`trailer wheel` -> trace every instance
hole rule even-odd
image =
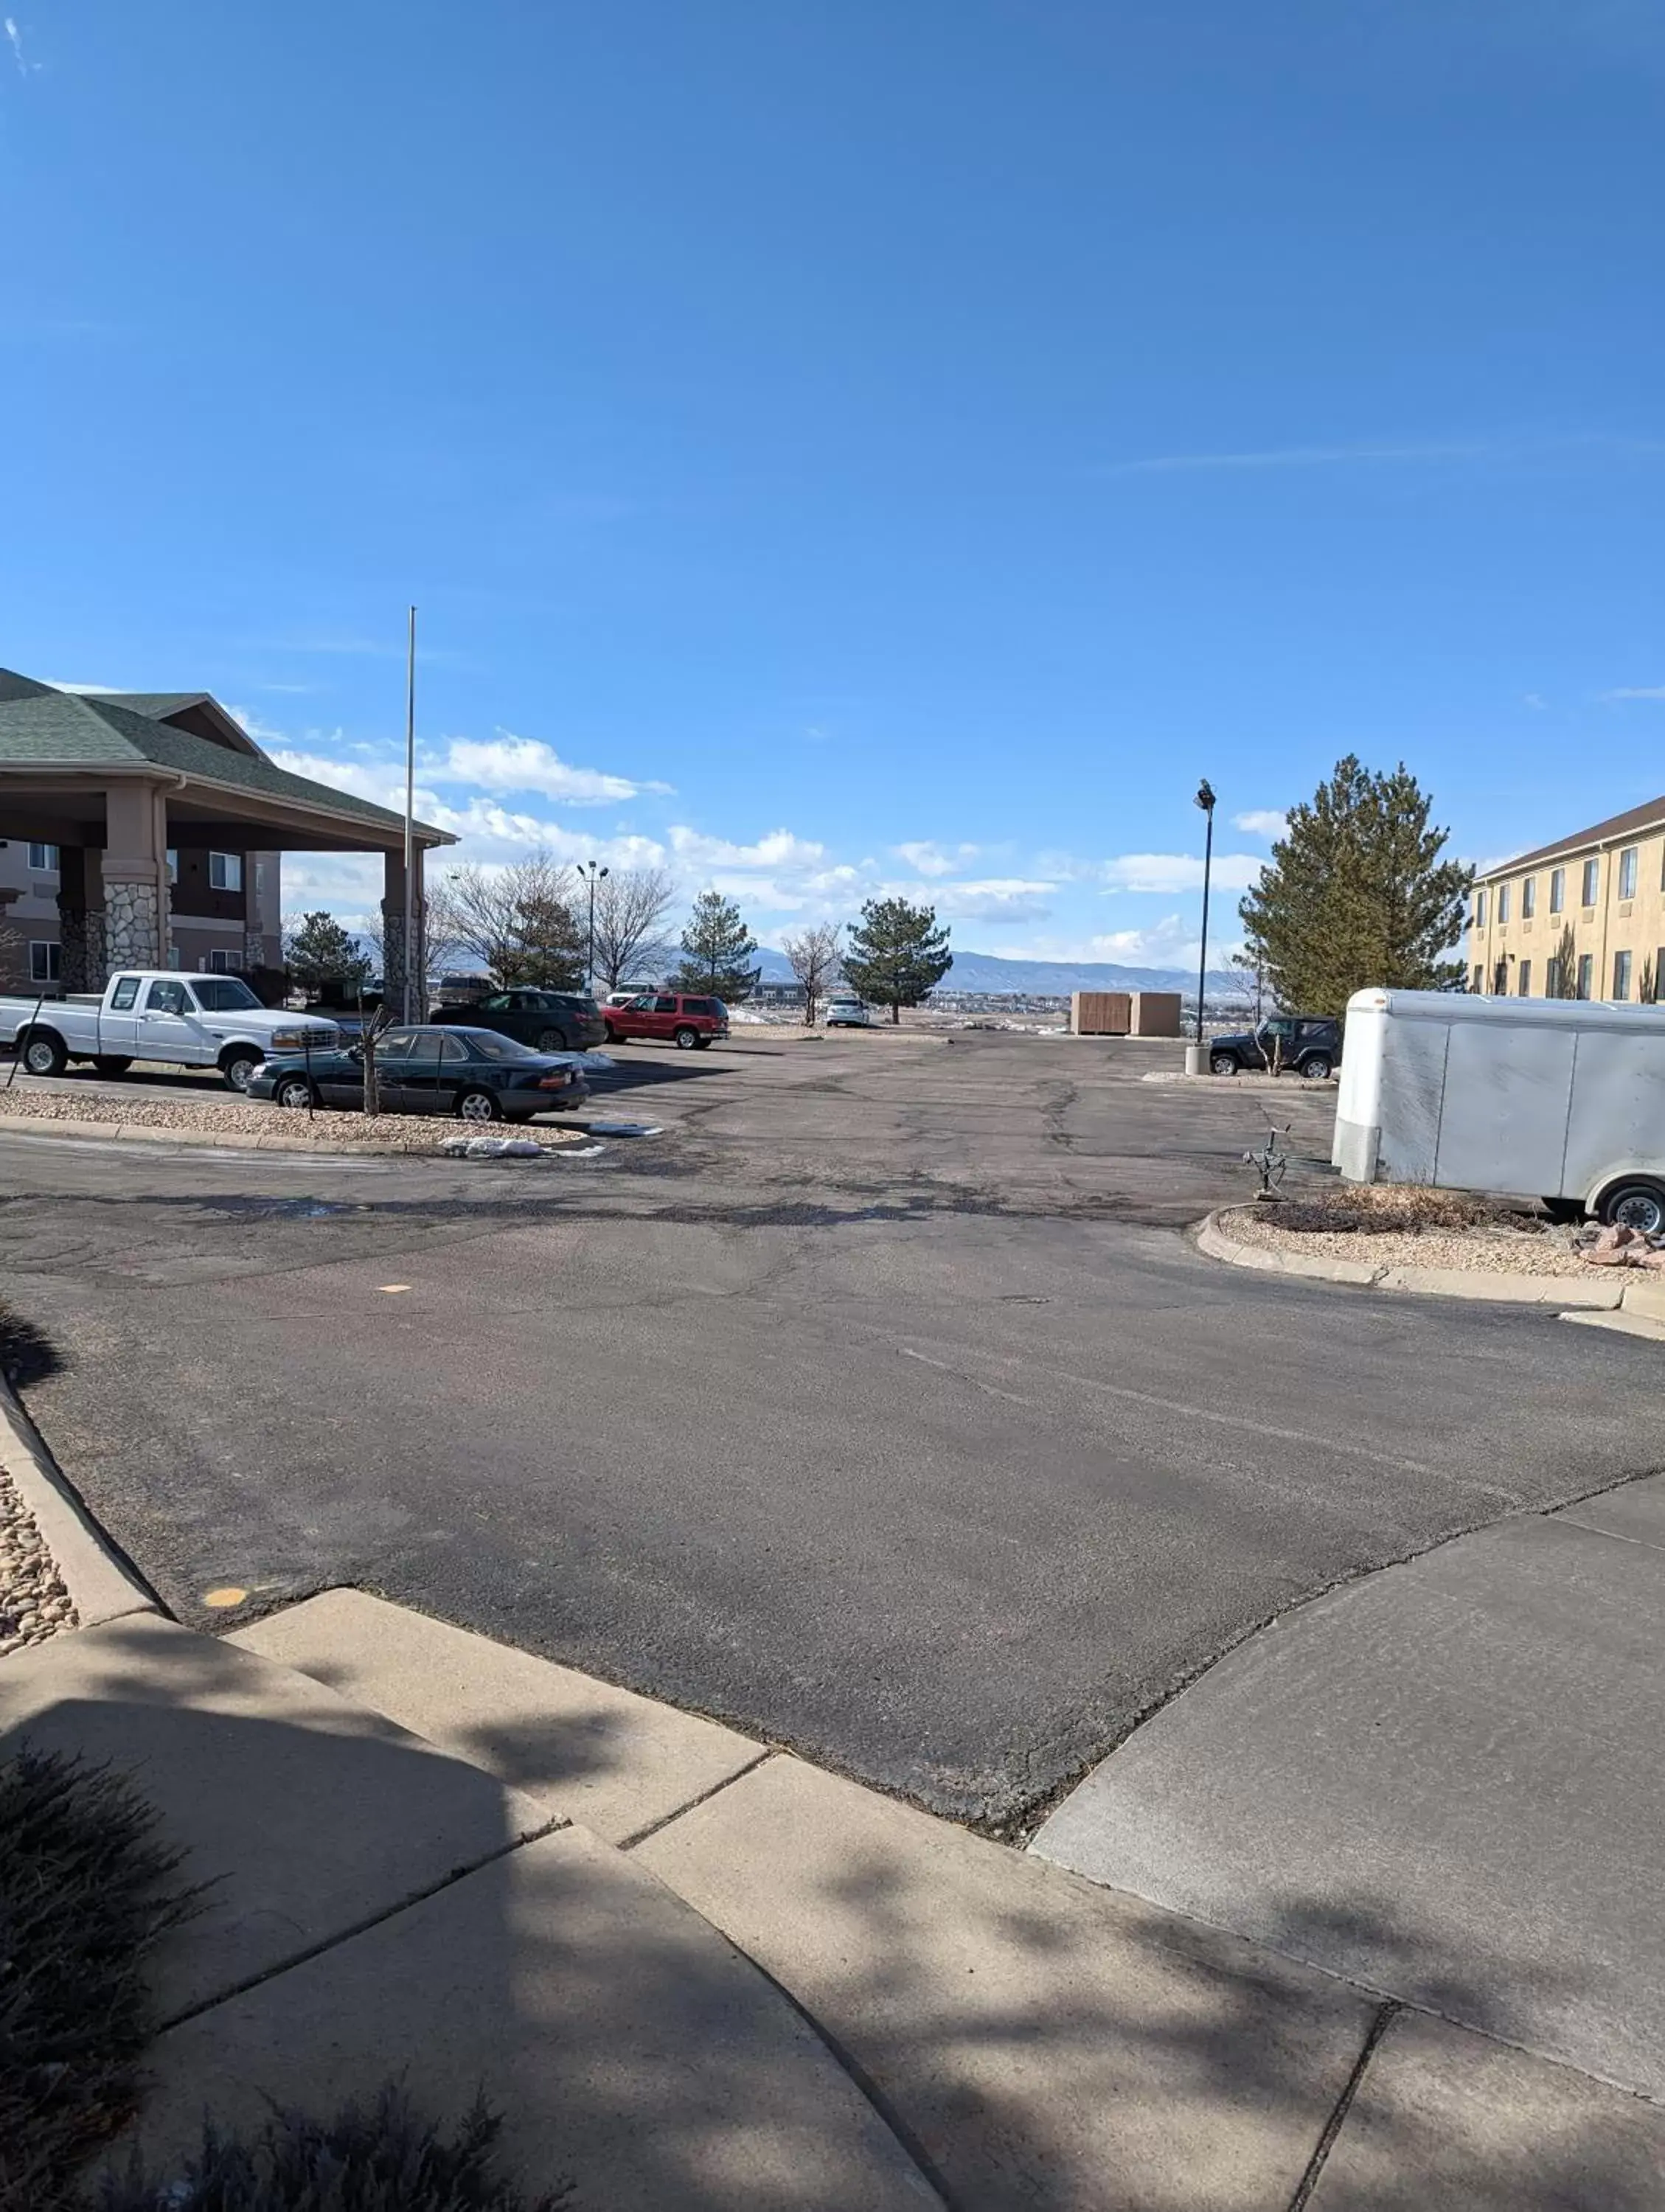
[[[1603,1224],[1627,1228],[1650,1237],[1665,1233],[1665,1185],[1645,1178],[1635,1178],[1615,1185],[1602,1196],[1597,1210]]]

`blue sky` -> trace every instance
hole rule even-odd
[[[1521,849],[1657,793],[1665,701],[1660,557],[1665,21],[1651,0],[563,0],[0,1],[0,187],[4,195],[0,383],[7,434],[0,553],[0,661],[54,681],[213,690],[307,771],[386,796],[402,740],[404,605],[421,606],[422,807],[491,861],[542,837],[563,855],[654,859],[733,891],[765,940],[887,884],[927,891],[971,949],[1167,963],[1195,945],[1201,773],[1220,793],[1218,884],[1249,881],[1275,816],[1346,750],[1417,769],[1470,858]],[[371,878],[353,862],[290,864],[290,899],[362,910]]]

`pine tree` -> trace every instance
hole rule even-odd
[[[1299,1013],[1340,1015],[1352,994],[1361,988],[1453,989],[1463,981],[1462,962],[1451,957],[1460,941],[1473,870],[1463,863],[1439,859],[1449,833],[1428,823],[1431,802],[1402,763],[1390,774],[1370,772],[1350,754],[1310,802],[1291,809],[1285,835],[1273,847],[1271,864],[1239,907],[1250,951],[1261,961],[1279,1004]]]
[[[328,985],[337,985],[348,994],[368,979],[373,970],[370,960],[360,951],[350,933],[326,911],[321,910],[306,913],[285,939],[285,961],[291,981],[313,997]]]
[[[866,901],[860,924],[853,928],[842,961],[846,979],[866,1000],[890,1007],[893,1024],[898,1022],[901,1006],[916,1006],[945,975],[952,963],[948,927],[938,927],[933,907],[913,905],[901,896]]]
[[[738,906],[713,889],[699,894],[681,938],[682,963],[675,980],[678,988],[739,1001],[751,995],[762,970],[750,963],[758,948],[742,920]]]

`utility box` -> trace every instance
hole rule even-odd
[[[1178,1038],[1182,1034],[1182,998],[1179,993],[1142,991],[1132,994],[1131,1034],[1141,1037]]]
[[[1132,1029],[1133,997],[1127,992],[1086,992],[1072,994],[1071,1030],[1077,1035],[1127,1036]]]

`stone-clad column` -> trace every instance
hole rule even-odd
[[[112,972],[122,967],[159,968],[167,966],[167,883],[166,786],[125,780],[110,784],[106,797],[106,838],[102,864],[104,890],[104,940],[101,972],[88,988],[101,988]]]
[[[385,1002],[396,1018],[404,1018],[406,959],[404,914],[404,884],[402,854],[389,852],[385,857],[385,881],[382,907],[383,934],[383,972]],[[427,987],[422,955],[424,935],[422,849],[417,846],[414,853],[412,922],[415,939],[410,1018],[419,1022],[427,1018]]]
[[[95,848],[61,846],[58,899],[60,947],[59,988],[66,993],[101,989],[107,975],[105,965],[106,921],[100,852]]]

